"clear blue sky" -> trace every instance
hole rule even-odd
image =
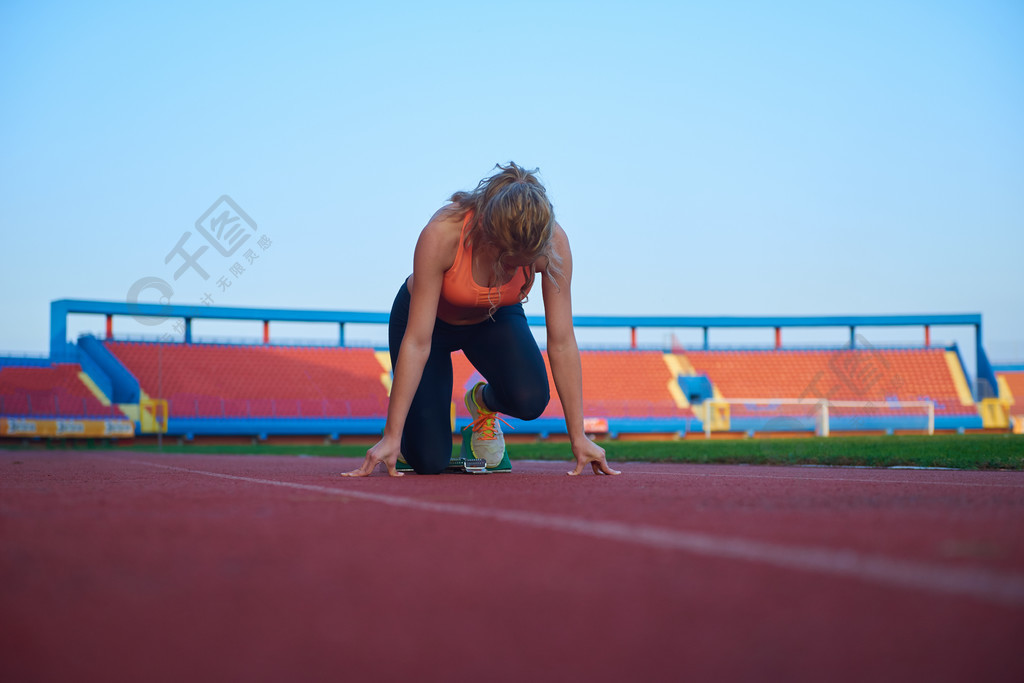
[[[125,300],[133,282],[155,276],[173,284],[175,303],[196,303],[208,293],[216,304],[385,311],[408,271],[418,230],[452,191],[471,187],[499,161],[539,167],[576,256],[574,299],[577,314],[764,315],[982,312],[992,356],[1024,356],[1024,8],[1020,1],[615,3],[561,2],[348,4],[344,3],[85,3],[5,0],[0,7],[0,219],[4,257],[0,269],[0,351],[46,351],[49,301],[60,297]],[[191,252],[205,244],[194,222],[225,193],[253,219],[255,262],[209,250],[199,260],[213,278],[205,282],[192,270],[173,280],[180,258],[164,261],[187,230]],[[101,330],[103,321],[84,318],[71,331]],[[126,321],[118,332],[162,332]],[[540,296],[527,309],[541,313]],[[313,336],[296,328],[285,336]]]

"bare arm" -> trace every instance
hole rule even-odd
[[[394,372],[394,382],[391,392],[386,423],[382,439],[370,449],[361,467],[343,476],[368,476],[379,462],[384,462],[391,476],[401,476],[396,467],[405,423],[431,349],[431,342],[444,272],[451,264],[454,245],[451,231],[446,229],[439,212],[421,232],[414,254],[414,272],[410,281],[411,295],[409,318]]]
[[[554,281],[544,268],[542,286],[547,334],[547,349],[556,390],[563,408],[567,430],[573,452],[577,460],[576,469],[569,475],[579,475],[588,461],[595,473],[620,474],[608,466],[604,450],[592,442],[584,433],[582,398],[582,373],[580,355],[573,328],[571,297],[572,257],[567,236],[556,222],[553,238],[553,249],[561,257],[560,274],[555,274]]]

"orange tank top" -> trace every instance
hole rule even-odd
[[[507,306],[521,302],[520,291],[526,281],[526,277],[522,269],[517,269],[511,280],[498,288],[481,286],[474,280],[472,272],[472,246],[466,243],[467,229],[473,212],[467,212],[463,223],[458,250],[452,267],[444,273],[441,292],[442,307],[490,310],[492,306]]]

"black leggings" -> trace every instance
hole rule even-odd
[[[546,368],[536,341],[531,333],[521,304],[498,308],[491,319],[469,325],[451,325],[439,319],[435,320],[430,352],[404,427],[400,452],[418,474],[435,474],[444,471],[452,455],[451,405],[453,386],[452,352],[461,349],[472,364],[487,381],[482,398],[488,409],[524,420],[534,420],[542,414],[550,398]],[[407,287],[403,283],[394,302],[389,321],[389,344],[392,366],[396,367],[401,344],[407,326],[411,296]]]

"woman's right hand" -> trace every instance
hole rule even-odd
[[[378,463],[384,463],[389,476],[398,477],[404,476],[403,472],[397,471],[396,467],[400,449],[400,440],[385,436],[376,444],[368,450],[363,463],[359,468],[342,474],[345,477],[364,477],[372,474]]]

